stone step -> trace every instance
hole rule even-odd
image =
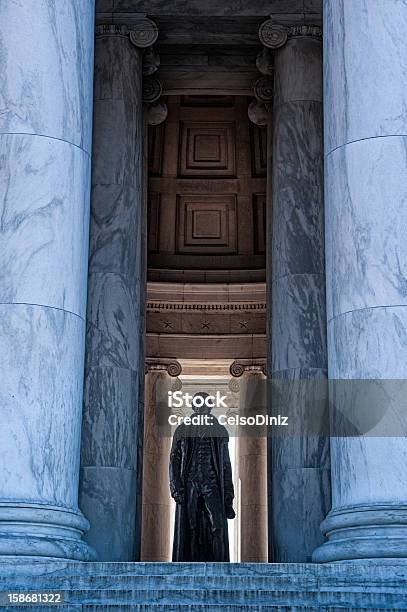
[[[365,584],[368,578],[370,584],[401,585],[407,578],[407,563],[402,561],[391,563],[332,563],[328,564],[276,563],[172,563],[118,562],[68,562],[56,560],[37,560],[9,559],[1,558],[0,563],[0,579],[13,578],[19,575],[26,577],[45,576],[58,578],[65,577],[122,577],[169,576],[175,579],[186,576],[190,579],[202,577],[207,578],[212,577],[236,580],[243,578],[257,579],[263,577],[269,580],[300,580],[329,581],[340,584],[356,583]]]
[[[274,577],[259,577],[255,578],[250,576],[230,577],[226,580],[222,577],[208,576],[193,577],[183,576],[109,576],[95,576],[85,577],[77,576],[53,576],[31,576],[15,578],[11,583],[9,579],[0,578],[0,591],[5,591],[11,585],[22,590],[54,590],[72,591],[79,590],[84,592],[98,590],[136,590],[140,588],[144,590],[164,591],[174,589],[187,591],[201,589],[225,591],[232,590],[243,590],[249,592],[266,591],[270,593],[282,591],[287,592],[318,592],[321,588],[318,581],[299,577],[285,577],[278,579]],[[322,587],[332,592],[336,590],[340,591],[344,588],[351,589],[353,593],[363,593],[366,588],[366,582],[360,581],[353,581],[346,585],[327,581]],[[406,590],[405,586],[401,584],[378,584],[370,586],[377,593],[405,594]]]
[[[407,610],[407,564],[364,564],[352,563],[322,565],[304,564],[204,564],[116,563],[83,563],[39,560],[30,562],[17,560],[0,560],[0,591],[33,592],[62,591],[65,597],[65,607],[57,607],[63,610],[167,610],[235,610],[305,610]],[[28,610],[36,610],[32,605]]]
[[[108,589],[117,588],[135,588],[142,585],[146,588],[163,589],[174,587],[179,588],[209,588],[226,589],[235,588],[256,589],[260,588],[270,590],[285,588],[292,590],[302,590],[306,589],[317,590],[317,580],[311,577],[291,576],[275,577],[259,576],[255,577],[251,576],[199,576],[149,575],[133,575],[113,576],[107,575],[93,576],[81,576],[77,575],[65,576],[45,575],[47,576],[28,576],[13,580],[13,584],[47,587],[51,589],[55,587],[74,589],[78,588],[85,589],[104,588]],[[0,578],[0,588],[7,585],[8,578]]]
[[[294,606],[264,605],[256,606],[222,604],[186,605],[167,605],[150,603],[148,604],[119,604],[99,604],[91,605],[71,604],[58,606],[58,612],[75,612],[79,611],[100,612],[117,612],[135,610],[138,612],[148,612],[152,611],[157,612],[211,612],[212,610],[222,612],[244,612],[248,610],[251,612],[295,612],[293,611],[320,612],[328,608],[314,607]],[[1,608],[2,612],[14,612],[17,610],[25,610],[25,612],[44,612],[44,607],[31,606],[27,607],[15,606],[6,606]],[[352,612],[363,609],[363,608],[330,607],[328,612]],[[398,612],[397,609],[385,608],[390,612]],[[364,608],[368,611],[372,608]]]
[[[11,584],[18,587],[47,588],[51,590],[58,588],[71,590],[75,589],[88,590],[96,589],[137,588],[141,585],[145,588],[159,590],[171,588],[195,589],[200,588],[221,589],[239,589],[254,590],[263,589],[271,592],[275,590],[304,591],[318,591],[321,586],[321,577],[304,574],[260,575],[244,575],[232,576],[200,575],[152,574],[148,575],[136,573],[130,574],[108,574],[104,571],[99,574],[86,575],[74,574],[65,574],[21,575],[12,577],[0,576],[0,589],[3,590]],[[354,591],[364,591],[366,587],[366,576],[354,575],[352,577],[326,576],[323,582],[323,587],[330,590],[341,589],[345,587],[350,588]],[[378,592],[405,593],[405,583],[395,576],[394,578],[370,580],[370,587]]]
[[[206,575],[231,575],[235,576],[242,575],[277,575],[310,574],[315,575],[315,567],[327,568],[332,566],[317,566],[310,564],[237,563],[184,563],[146,562],[83,562],[35,559],[31,560],[20,558],[12,558],[8,560],[4,558],[0,560],[0,568],[5,571],[10,570],[12,574],[17,570],[24,571],[24,567],[29,574],[51,572],[60,575],[69,575],[76,574],[80,570],[81,575],[100,575],[102,572],[107,575],[124,575],[128,574],[147,575]]]
[[[171,589],[159,591],[148,589],[121,590],[117,589],[105,590],[96,590],[91,591],[87,590],[61,591],[65,605],[136,605],[151,605],[194,606],[203,605],[244,606],[248,608],[259,606],[294,606],[306,609],[317,609],[323,607],[336,607],[348,610],[357,606],[361,609],[384,609],[407,610],[407,601],[405,595],[371,593],[365,606],[358,592],[331,592],[327,591],[311,592],[268,591],[264,590],[252,591],[241,590],[193,589],[187,590]],[[22,589],[18,592],[27,592],[31,589]],[[364,597],[368,594],[365,590]]]

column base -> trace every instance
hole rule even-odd
[[[82,535],[89,529],[89,523],[79,510],[72,510],[62,507],[19,502],[0,502],[0,557],[44,557],[56,559],[88,561],[96,560],[97,556],[94,550],[85,542],[81,540]]]
[[[407,505],[395,504],[374,504],[370,505],[358,505],[341,508],[331,511],[321,525],[321,530],[329,540],[313,552],[312,562],[321,563],[355,560],[395,559],[407,559]]]

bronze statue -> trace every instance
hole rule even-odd
[[[229,437],[226,428],[218,423],[217,418],[210,414],[211,425],[192,425],[180,424],[175,431],[170,456],[170,486],[171,494],[176,503],[176,511],[172,561],[208,561],[225,562],[229,561],[229,548],[227,519],[233,519],[235,515],[232,504],[234,495],[231,466],[228,448]],[[204,404],[202,408],[194,408],[195,413],[209,415],[211,409]],[[197,393],[194,397],[208,398],[208,393]]]

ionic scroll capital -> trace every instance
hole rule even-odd
[[[167,118],[168,110],[166,103],[161,99],[162,89],[162,85],[159,79],[153,76],[143,78],[143,99],[146,109],[146,116],[148,125],[152,125],[155,126],[161,124]]]
[[[157,41],[158,35],[158,27],[152,20],[146,17],[139,17],[141,18],[130,26],[123,24],[101,24],[96,26],[95,31],[95,36],[98,37],[117,36],[129,38],[132,44],[141,49],[147,48],[153,45]]]
[[[156,102],[160,97],[162,93],[162,85],[159,79],[153,76],[143,78],[143,92],[142,94],[143,98],[143,102],[149,104]]]
[[[158,53],[153,46],[145,49],[143,56],[143,76],[150,76],[154,74],[158,69],[160,65],[160,58]]]
[[[145,372],[152,371],[160,371],[167,372],[169,376],[176,378],[180,375],[182,371],[182,367],[180,363],[175,359],[153,358],[146,358],[145,363]]]
[[[288,29],[284,26],[279,24],[275,24],[272,19],[269,19],[260,25],[259,32],[259,38],[261,43],[266,47],[272,49],[277,49],[285,45],[287,41],[288,35]]]
[[[250,121],[254,124],[260,127],[263,127],[267,126],[270,120],[270,105],[266,103],[259,102],[258,100],[252,100],[248,107],[248,116]]]
[[[273,98],[273,81],[271,77],[267,76],[262,76],[255,82],[254,87],[254,95],[256,99],[260,102],[264,103],[268,103],[272,102]]]
[[[264,359],[255,360],[251,359],[240,359],[233,362],[230,367],[230,374],[236,378],[241,377],[244,373],[261,374],[267,376],[266,364],[266,360]]]
[[[270,119],[270,111],[273,98],[273,80],[271,76],[263,76],[256,80],[253,90],[255,98],[248,106],[248,116],[251,122],[258,126],[263,127],[267,125]]]
[[[142,17],[139,21],[132,25],[129,32],[130,40],[136,47],[144,49],[153,45],[157,40],[159,32],[156,23],[147,17]]]
[[[289,38],[298,37],[307,37],[322,38],[322,30],[319,26],[313,25],[294,25],[289,27],[279,24],[274,23],[273,19],[268,19],[260,25],[259,32],[259,37],[260,41],[266,48],[275,50],[284,46]]]

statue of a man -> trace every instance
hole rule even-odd
[[[175,429],[170,458],[170,484],[171,494],[176,503],[176,509],[173,554],[172,561],[207,561],[224,562],[229,561],[229,549],[227,520],[236,517],[232,505],[234,494],[231,466],[228,448],[229,437],[226,428],[221,425],[214,416],[210,415],[211,425],[191,425],[181,424]],[[203,403],[202,407],[193,409],[198,414],[210,414],[210,408]],[[208,393],[196,393],[193,399],[200,397],[204,401],[208,397]]]

